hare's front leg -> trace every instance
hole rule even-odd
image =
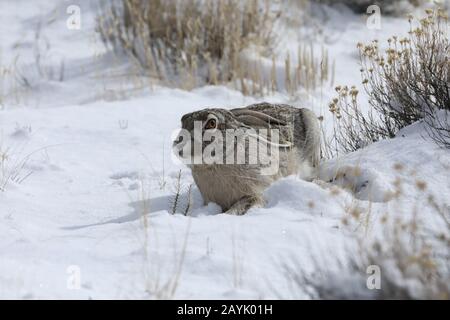
[[[242,215],[246,213],[251,207],[258,207],[263,206],[264,202],[260,197],[256,196],[245,196],[238,201],[231,207],[226,211],[223,213],[234,215]]]

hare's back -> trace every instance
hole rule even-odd
[[[320,128],[318,119],[314,112],[306,108],[298,108],[285,104],[274,104],[263,102],[262,103],[254,104],[247,107],[245,109],[262,113],[285,123],[285,126],[280,127],[282,136],[288,135],[291,136],[293,132],[294,144],[299,152],[302,159],[307,160],[314,166],[318,165],[320,158]]]
[[[309,160],[313,166],[317,166],[320,159],[320,128],[317,116],[314,112],[306,108],[298,108],[284,104],[272,104],[264,102],[249,106],[248,109],[266,114],[272,117],[283,121],[293,129],[294,143],[298,150],[300,151],[302,158]]]
[[[298,113],[300,109],[294,107],[286,104],[272,104],[264,102],[248,106],[246,109],[263,113],[272,117],[286,122],[287,123],[294,123],[296,118],[298,117]]]

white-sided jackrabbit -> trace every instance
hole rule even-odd
[[[188,159],[187,164],[191,169],[195,181],[206,203],[215,202],[227,213],[244,214],[251,206],[263,204],[262,191],[279,178],[293,174],[298,174],[303,177],[312,178],[320,159],[320,131],[317,117],[312,111],[279,104],[260,103],[243,108],[229,110],[214,108],[205,109],[184,115],[181,120],[182,129],[174,144],[175,153],[183,159]]]

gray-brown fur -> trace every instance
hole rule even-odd
[[[225,213],[244,214],[251,206],[263,204],[262,193],[271,183],[281,178],[293,174],[310,175],[304,171],[313,170],[318,166],[320,158],[320,131],[317,118],[313,112],[307,109],[299,109],[291,106],[265,103],[259,103],[247,107],[229,110],[216,108],[206,109],[187,114],[182,117],[182,128],[192,132],[194,125],[194,121],[202,121],[203,127],[209,117],[217,118],[217,129],[223,132],[227,129],[241,129],[245,134],[236,140],[249,138],[250,129],[279,129],[280,134],[279,143],[279,169],[276,173],[262,176],[261,171],[265,166],[261,164],[251,164],[246,160],[244,164],[189,164],[195,181],[203,197],[205,203],[214,202],[221,206]],[[177,138],[173,146],[182,145],[181,141]],[[214,142],[203,142],[202,151],[207,145]],[[250,143],[244,146],[249,153]],[[269,154],[265,160],[270,160]],[[207,129],[203,128],[203,134]]]

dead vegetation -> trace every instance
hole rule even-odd
[[[145,2],[133,0],[123,0],[115,4],[107,5],[98,17],[98,28],[104,43],[118,53],[124,54],[147,76],[162,84],[188,90],[205,85],[229,85],[247,95],[262,95],[279,91],[295,94],[300,88],[313,89],[331,80],[332,71],[326,50],[322,49],[318,57],[312,46],[302,46],[295,55],[287,55],[284,60],[284,64],[278,62],[273,50],[277,41],[273,28],[278,19],[282,19],[282,12],[271,10],[270,1],[264,0],[252,0],[248,1],[228,0],[208,1],[204,4],[197,0],[174,0],[162,1],[158,0]]]
[[[25,98],[26,93],[24,89],[26,89],[28,84],[24,78],[21,75],[19,71],[18,64],[19,57],[15,57],[13,61],[9,62],[8,63],[2,60],[1,51],[0,53],[0,109],[5,108],[7,104],[18,104],[22,102]]]
[[[242,5],[239,1],[232,0],[208,1],[204,6],[195,0],[148,1],[124,0],[121,4],[105,8],[106,14],[99,16],[98,27],[104,42],[116,49],[127,54],[152,77],[178,87],[197,87],[197,81],[203,81],[207,84],[217,84],[239,79],[242,68],[241,52],[251,46],[258,50],[267,50],[273,42],[270,26],[273,21],[268,7],[262,7],[262,1],[254,0],[246,2]]]
[[[26,168],[27,163],[32,155],[40,150],[33,152],[23,156],[23,146],[16,148],[8,147],[4,146],[0,139],[0,191],[2,192],[6,191],[8,187],[12,184],[20,184],[26,180],[26,179],[34,172]]]
[[[386,213],[374,215],[370,206],[365,209],[355,204],[349,207],[341,222],[344,227],[354,233],[358,254],[348,257],[348,262],[336,261],[337,269],[330,270],[314,260],[315,270],[312,274],[303,272],[297,257],[292,257],[283,263],[282,267],[294,298],[305,295],[315,299],[430,299],[450,300],[450,271],[448,266],[450,238],[450,207],[440,203],[429,191],[426,182],[412,178],[404,181],[397,179],[393,184],[394,190],[391,196],[393,201]],[[404,192],[411,184],[417,194],[417,203],[412,206],[412,212],[406,212],[403,207]],[[394,169],[401,171],[405,169],[397,164]],[[360,230],[360,225],[365,225],[365,230]],[[373,276],[378,278],[375,282]]]
[[[399,130],[417,121],[422,120],[427,124],[429,134],[435,142],[444,147],[450,147],[450,120],[444,113],[450,111],[450,44],[448,36],[448,18],[444,10],[438,8],[434,10],[430,9],[426,10],[426,17],[417,21],[410,15],[409,20],[411,27],[407,37],[401,38],[394,36],[387,40],[387,49],[382,50],[377,39],[366,45],[359,43],[358,47],[360,55],[362,82],[365,91],[369,99],[370,110],[366,113],[362,111],[358,104],[358,91],[355,87],[339,86],[335,89],[339,95],[330,103],[329,108],[334,117],[335,125],[334,137],[329,144],[333,149],[329,153],[335,155],[340,151],[351,152],[363,147],[369,143],[386,138],[393,138]]]
[[[156,228],[149,215],[151,208],[150,192],[151,186],[145,179],[141,179],[138,196],[139,210],[142,233],[139,233],[142,242],[144,287],[147,294],[153,299],[158,299],[165,300],[174,298],[180,283],[180,280],[186,255],[191,223],[190,217],[187,221],[186,229],[182,241],[178,244],[174,243],[173,248],[173,258],[168,262],[164,262],[158,250],[160,244],[163,239],[160,238]]]
[[[172,194],[169,205],[170,205],[170,213],[173,214],[181,213],[185,216],[190,216],[193,206],[193,199],[192,190],[193,186],[191,183],[187,186],[183,183],[182,172],[183,171],[179,170],[174,183],[172,187]]]

